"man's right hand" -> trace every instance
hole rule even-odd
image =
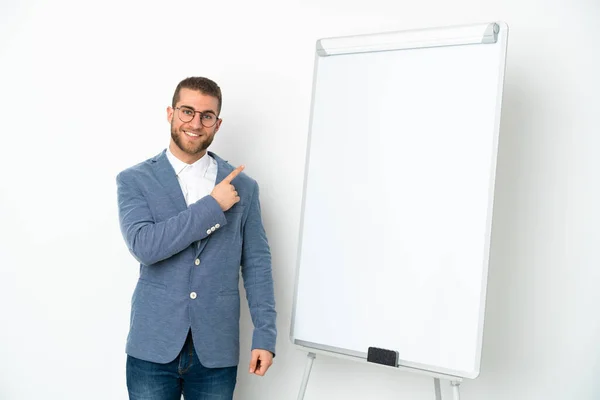
[[[216,185],[211,193],[211,195],[218,203],[223,211],[226,211],[232,207],[236,203],[240,201],[240,198],[235,188],[231,183],[231,182],[245,167],[241,165],[233,171],[225,178],[218,184]]]

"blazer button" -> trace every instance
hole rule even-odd
[[[211,234],[212,232],[209,228],[206,232],[207,234]]]
[[[210,232],[214,232],[216,229],[214,225],[213,228],[212,226],[210,230],[212,231]]]
[[[190,297],[192,299],[196,299],[197,295],[196,292],[191,292]]]
[[[200,263],[200,260],[198,259],[195,260],[195,264],[197,267]]]
[[[220,228],[220,224],[217,223],[215,226],[216,229],[219,229]]]

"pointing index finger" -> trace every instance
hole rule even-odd
[[[231,182],[234,178],[238,176],[245,167],[246,166],[242,165],[238,167],[233,171],[225,178],[222,180],[228,183],[232,183]]]

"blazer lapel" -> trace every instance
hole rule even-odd
[[[187,207],[181,188],[174,170],[166,155],[166,150],[163,150],[156,158],[152,160],[154,167],[154,172],[158,181],[173,201],[178,212],[184,211]]]
[[[217,176],[215,181],[215,185],[219,184],[227,175],[233,171],[233,168],[227,164],[227,162],[222,159],[212,152],[207,153],[213,158],[214,158],[217,163]],[[196,251],[196,258],[198,257],[206,245],[211,236],[211,235],[202,240],[197,242]]]
[[[215,185],[219,184],[219,183],[233,171],[233,168],[224,160],[215,154],[211,152],[207,153],[213,158],[214,158],[217,163],[217,175]]]

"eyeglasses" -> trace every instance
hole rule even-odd
[[[207,128],[211,128],[217,123],[218,117],[214,113],[210,112],[205,112],[197,111],[189,107],[182,106],[180,107],[175,107],[178,112],[177,113],[180,120],[185,123],[192,121],[194,118],[196,113],[200,114],[200,121],[202,125]]]

